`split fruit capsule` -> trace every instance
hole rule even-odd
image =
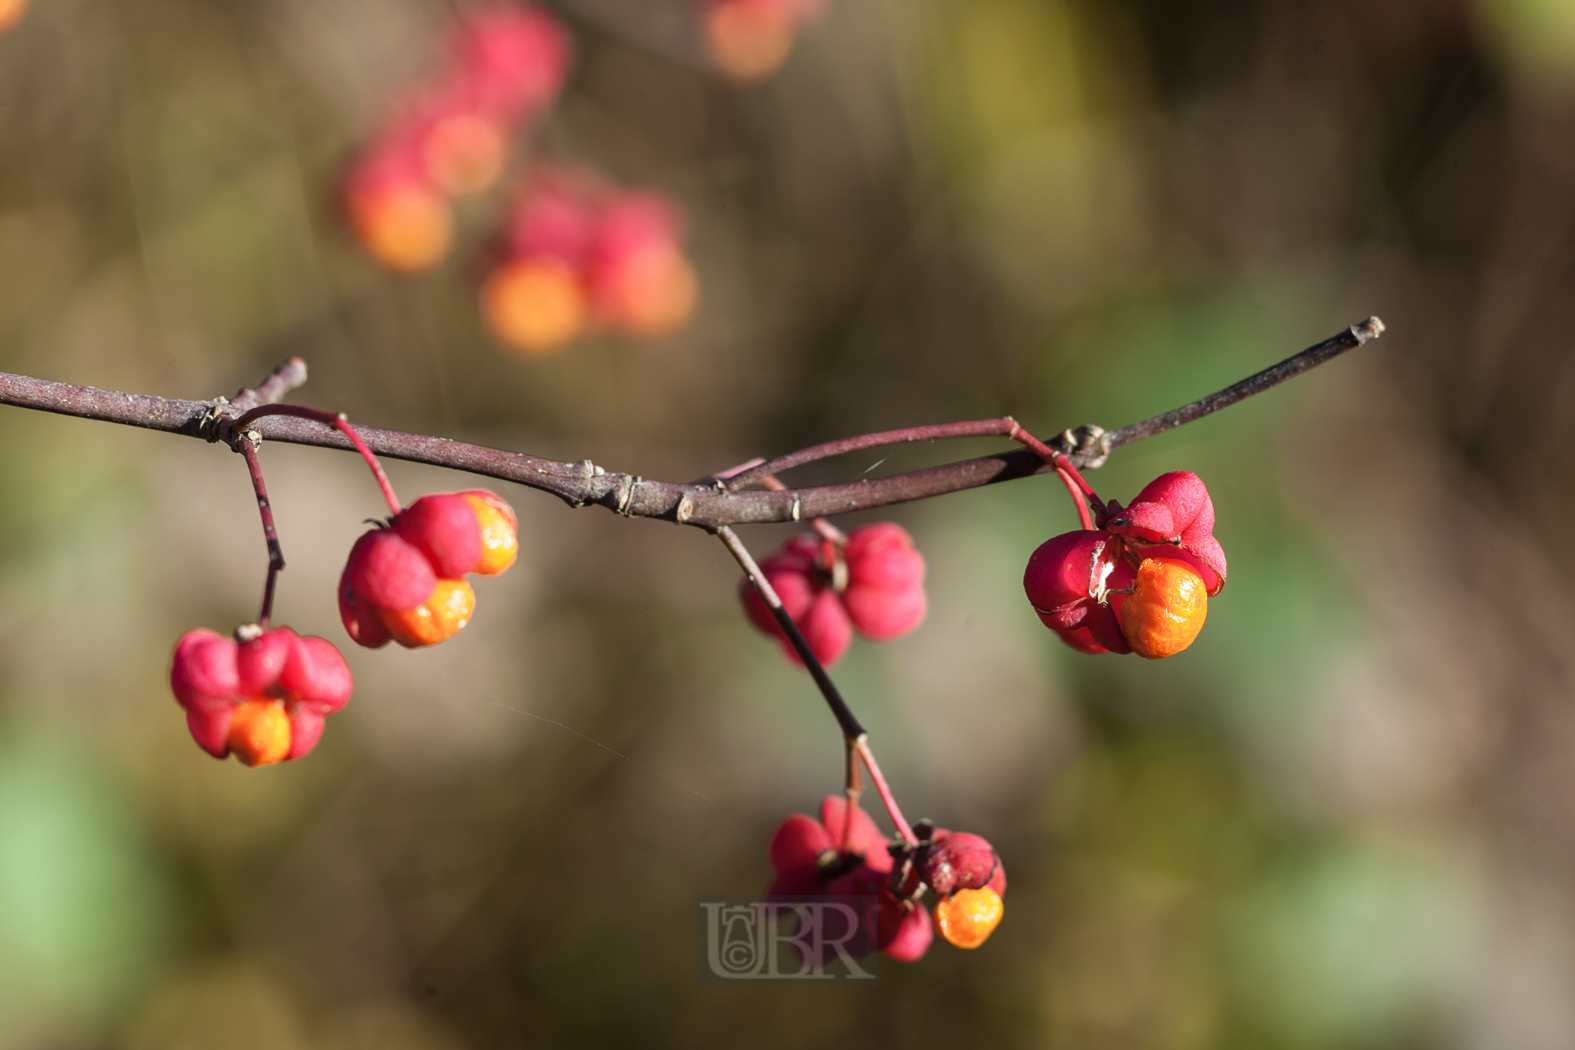
[[[1216,516],[1204,482],[1191,472],[1171,472],[1152,481],[1126,509],[1113,500],[1106,508],[1102,528],[1064,533],[1045,542],[1032,554],[1024,578],[1025,593],[1042,622],[1071,647],[1087,653],[1135,653],[1147,659],[1163,659],[1186,649],[1197,637],[1207,616],[1207,600],[1224,589],[1227,567],[1223,550],[1212,534]]]
[[[254,627],[237,631],[237,638],[227,638],[205,628],[186,632],[177,643],[171,669],[171,686],[178,703],[186,710],[189,731],[199,746],[220,760],[233,753],[246,766],[268,765],[301,757],[313,749],[320,738],[326,717],[344,707],[354,686],[349,669],[335,645],[319,637],[299,636],[287,627],[260,631]]]
[[[354,545],[340,582],[339,598],[342,621],[353,640],[366,647],[379,648],[391,639],[410,649],[439,643],[466,627],[474,612],[475,595],[464,575],[497,575],[512,565],[518,554],[517,519],[508,504],[489,490],[425,495],[395,517],[389,527],[368,531]]]

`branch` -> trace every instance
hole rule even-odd
[[[661,519],[713,531],[731,525],[794,521],[852,513],[1013,480],[1056,469],[1031,451],[1017,450],[885,477],[816,488],[730,492],[723,483],[687,484],[647,480],[633,475],[607,472],[590,461],[562,462],[436,437],[357,426],[353,430],[377,455],[450,468],[517,483],[556,495],[572,506],[600,505],[625,516]],[[213,440],[221,439],[248,395],[258,398],[246,408],[275,399],[305,377],[304,365],[292,358],[254,391],[243,391],[234,402],[180,400],[107,391],[0,372],[0,403]],[[1281,383],[1381,334],[1384,325],[1373,317],[1231,387],[1160,416],[1109,432],[1093,427],[1064,432],[1054,443],[1077,468],[1096,469],[1112,450],[1196,420]],[[351,450],[353,444],[330,425],[308,419],[275,416],[252,421],[248,427],[266,440]],[[925,440],[931,428],[913,428],[911,440]]]

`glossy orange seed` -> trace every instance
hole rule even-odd
[[[943,938],[958,948],[973,949],[985,942],[1002,919],[1005,907],[1001,898],[991,887],[963,889],[938,902],[934,909],[935,923]]]
[[[289,753],[291,744],[291,731],[289,721],[281,703],[272,699],[250,699],[238,705],[233,715],[227,741],[231,750],[243,764],[253,767],[281,762]]]
[[[471,506],[476,515],[481,535],[482,553],[473,572],[484,575],[495,575],[509,568],[516,559],[518,551],[517,529],[512,515],[497,497],[488,498],[480,494],[466,493],[462,496]]]
[[[1119,616],[1121,628],[1134,652],[1148,660],[1168,657],[1188,647],[1196,638],[1204,623],[1207,611],[1207,599],[1204,581],[1188,564],[1178,559],[1156,557],[1143,559],[1136,575],[1131,593],[1122,604]]]
[[[452,214],[446,200],[423,187],[412,185],[385,188],[354,195],[350,203],[350,217],[355,233],[369,254],[385,266],[401,272],[414,273],[432,268],[447,255],[453,240]]]
[[[404,647],[413,648],[436,644],[452,636],[467,624],[474,611],[475,594],[465,580],[439,579],[428,599],[413,609],[400,611],[379,610],[380,616],[390,635]]]

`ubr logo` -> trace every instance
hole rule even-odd
[[[701,983],[717,984],[741,982],[875,982],[877,955],[868,936],[861,936],[860,915],[873,916],[877,903],[874,897],[836,897],[828,896],[771,898],[721,896],[701,898],[698,903],[698,978]]]

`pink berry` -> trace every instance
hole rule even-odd
[[[350,671],[336,648],[323,638],[301,637],[283,627],[261,632],[241,643],[202,628],[187,632],[176,645],[170,679],[177,700],[187,712],[188,729],[199,746],[218,759],[234,753],[247,765],[262,765],[300,757],[313,749],[321,734],[325,717],[345,706],[353,686]]]
[[[920,847],[915,856],[915,866],[920,877],[938,896],[948,896],[960,889],[975,889],[990,885],[1000,867],[997,855],[988,841],[975,834],[937,829],[930,842]]]
[[[438,578],[432,565],[419,549],[391,529],[374,529],[361,537],[353,547],[344,574],[356,596],[382,609],[401,611],[415,608],[430,596]]]
[[[894,524],[883,523],[854,530],[840,552],[828,541],[808,532],[791,537],[778,551],[759,562],[762,570],[819,660],[826,666],[839,659],[849,644],[854,629],[872,641],[889,641],[917,627],[927,612],[927,598],[923,589],[925,564],[905,530]],[[740,595],[746,614],[759,631],[780,640],[791,662],[799,662],[766,605],[746,578],[740,582]]]
[[[474,571],[481,555],[481,533],[474,508],[462,495],[454,493],[424,495],[400,513],[394,520],[393,531],[423,554],[438,578],[457,578]]]

